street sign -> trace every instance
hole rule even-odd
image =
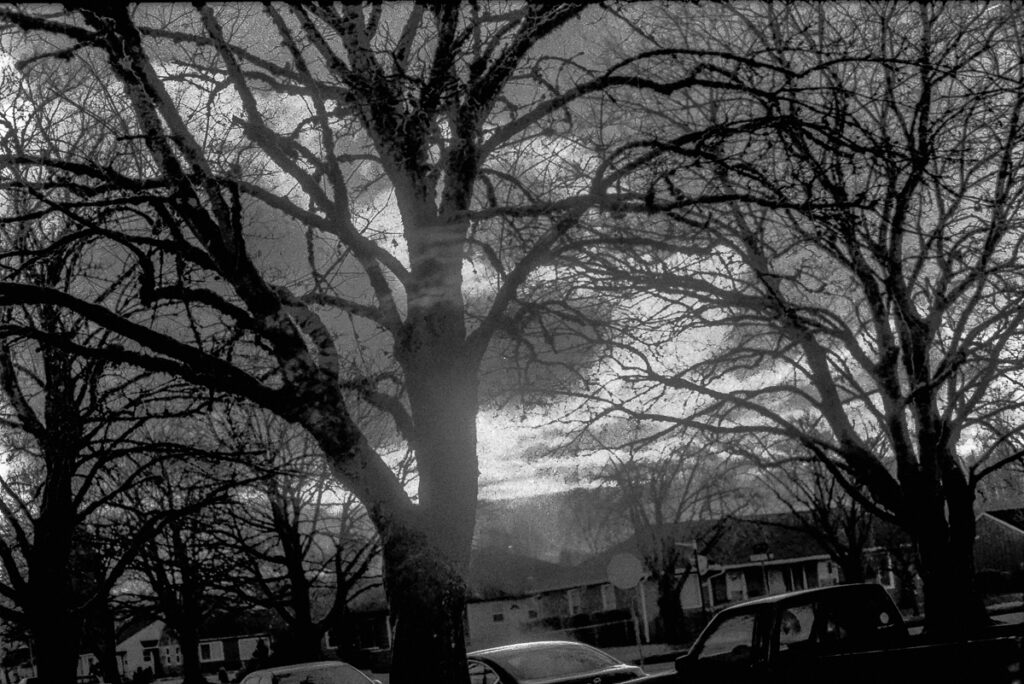
[[[614,555],[608,565],[608,579],[616,587],[624,590],[634,588],[646,574],[642,562],[635,555],[628,553],[622,553]]]

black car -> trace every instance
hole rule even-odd
[[[540,641],[504,646],[476,651],[468,654],[471,684],[609,684],[639,679],[645,674],[639,667],[628,665],[597,649],[581,643],[564,641]]]

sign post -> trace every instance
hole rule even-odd
[[[635,604],[640,603],[640,611],[643,616],[645,634],[648,628],[647,621],[646,602],[641,583],[646,574],[642,562],[635,555],[627,553],[622,553],[614,555],[608,564],[608,579],[615,587],[625,590],[633,589],[633,602],[631,602],[631,613],[641,668],[643,665],[644,659],[641,641],[641,633],[638,616]]]

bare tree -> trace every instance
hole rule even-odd
[[[379,542],[365,509],[350,493],[340,490],[315,442],[303,431],[259,410],[227,412],[217,429],[218,439],[233,451],[257,453],[247,463],[252,483],[239,492],[234,505],[215,527],[220,544],[236,559],[232,587],[228,590],[240,603],[274,611],[288,631],[275,645],[275,657],[285,661],[301,662],[322,658],[321,641],[325,633],[345,621],[351,601],[380,584],[368,579],[372,571],[379,568]]]
[[[465,681],[462,613],[477,494],[476,421],[481,363],[493,338],[507,326],[516,296],[543,268],[565,237],[604,210],[646,212],[735,199],[735,194],[643,182],[650,160],[700,147],[708,136],[700,124],[662,144],[633,145],[632,132],[597,119],[587,125],[597,144],[574,138],[575,113],[588,98],[595,113],[615,103],[604,94],[649,92],[653,98],[699,86],[733,88],[732,81],[705,67],[721,57],[680,52],[694,67],[682,77],[663,80],[651,59],[668,59],[662,52],[636,54],[604,70],[591,58],[568,55],[550,36],[585,10],[583,4],[438,5],[199,6],[195,10],[111,7],[62,15],[29,8],[4,8],[0,14],[25,70],[63,58],[91,65],[92,81],[126,103],[110,136],[121,154],[140,161],[142,172],[63,153],[7,154],[5,163],[50,171],[77,189],[82,203],[106,206],[103,223],[83,224],[82,233],[124,251],[140,281],[125,295],[150,304],[174,303],[195,313],[204,335],[179,336],[168,326],[146,327],[73,294],[7,281],[0,286],[4,306],[27,302],[69,308],[122,338],[118,359],[246,398],[312,433],[336,475],[364,504],[381,536],[390,607],[396,626],[394,681]],[[411,497],[353,415],[355,397],[387,411],[415,454],[419,492]],[[717,139],[762,124],[761,120],[714,127]],[[398,212],[391,223],[380,216],[388,196]],[[467,257],[478,268],[475,279],[464,274]],[[68,214],[68,203],[53,202],[51,211]],[[229,341],[249,351],[228,354]],[[91,100],[70,102],[89,112]]]
[[[738,107],[777,111],[785,122],[768,133],[710,148],[706,182],[718,188],[762,187],[817,203],[818,209],[776,209],[738,204],[728,210],[675,212],[676,225],[705,227],[704,240],[677,241],[665,225],[645,232],[650,245],[602,269],[606,276],[619,276],[620,295],[637,316],[623,315],[614,389],[629,385],[643,401],[621,403],[610,391],[605,396],[629,415],[731,435],[788,440],[815,455],[851,496],[873,513],[910,531],[919,549],[929,630],[958,633],[985,621],[973,580],[974,492],[980,480],[1020,457],[1020,450],[1002,448],[1020,440],[1021,391],[1021,226],[1024,66],[1020,46],[1021,13],[1013,6],[859,4],[838,6],[723,6],[721,23],[694,23],[686,35],[696,47],[747,45],[765,67],[737,67],[735,77],[751,85],[750,96],[706,107],[709,116],[727,116]],[[676,411],[672,398],[688,394],[689,411]]]
[[[812,455],[799,455],[800,446],[790,444],[791,450],[784,458],[764,459],[761,453],[756,460],[760,465],[758,479],[773,496],[774,501],[788,511],[786,518],[771,518],[765,523],[784,527],[802,533],[813,539],[837,563],[846,582],[864,582],[867,562],[865,552],[874,541],[873,529],[877,518],[861,503],[867,495],[862,492],[856,497],[850,494],[822,461]]]
[[[731,517],[742,512],[747,507],[747,495],[743,481],[741,464],[727,455],[709,453],[709,446],[691,439],[684,442],[664,440],[631,439],[616,447],[601,449],[609,452],[608,460],[598,471],[589,473],[589,477],[606,491],[609,515],[625,516],[644,563],[658,590],[657,601],[662,638],[671,643],[683,643],[687,637],[681,599],[681,593],[688,579],[699,571],[698,558],[711,553]]]
[[[194,458],[160,465],[145,481],[128,492],[125,503],[109,523],[107,534],[123,533],[145,523],[153,510],[162,510],[169,520],[139,550],[130,566],[119,597],[133,615],[158,616],[173,632],[180,647],[180,671],[186,684],[204,684],[199,647],[202,627],[212,616],[229,612],[229,592],[237,580],[238,562],[231,549],[225,547],[215,533],[218,521],[230,514],[233,504],[229,493],[240,484],[232,468],[220,466],[212,460]],[[154,662],[154,676],[165,675],[160,662]]]
[[[102,613],[110,591],[136,552],[167,520],[159,510],[152,510],[102,558],[86,548],[96,537],[90,530],[163,460],[190,449],[185,442],[149,443],[146,427],[198,409],[204,400],[149,370],[125,367],[103,351],[111,347],[111,333],[69,310],[42,303],[4,309],[0,319],[4,339],[0,346],[0,418],[9,465],[0,476],[0,509],[5,527],[0,543],[2,617],[28,634],[40,678],[59,682],[75,675],[85,619]],[[110,262],[96,254],[68,248],[62,243],[75,233],[74,221],[45,219],[47,202],[33,189],[48,182],[45,176],[9,169],[18,187],[3,188],[5,280],[64,293],[79,291],[88,300],[130,318],[139,309],[118,297],[119,280],[101,275]],[[66,126],[68,112],[42,105],[34,111],[32,120],[9,130],[3,146],[22,151],[76,146],[83,154],[104,155],[105,143],[82,125]],[[14,84],[3,75],[4,97],[23,92],[23,84]],[[103,663],[106,676],[117,678],[112,649]],[[77,288],[85,273],[93,285],[84,292]],[[80,219],[95,218],[95,211],[83,210]],[[0,117],[10,121],[7,99]],[[69,348],[65,343],[74,337],[76,344]]]

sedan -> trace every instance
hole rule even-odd
[[[376,680],[372,680],[355,668],[341,661],[318,661],[271,668],[253,671],[246,675],[240,684],[380,684]]]
[[[564,641],[542,641],[516,644],[476,651],[468,654],[470,681],[474,684],[609,684],[642,678],[645,674],[639,667],[628,665],[597,649],[581,643]]]

